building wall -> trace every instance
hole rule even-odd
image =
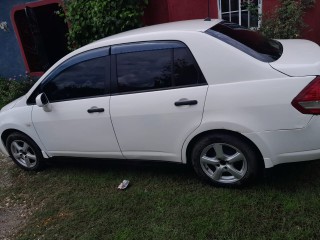
[[[25,31],[23,36],[19,40],[17,36],[18,30],[17,26],[13,22],[14,13],[19,11],[21,16],[21,12],[25,10],[26,5],[32,8],[41,8],[42,5],[59,4],[62,0],[2,0],[0,3],[0,21],[6,21],[8,24],[9,31],[5,32],[0,29],[0,42],[2,49],[0,56],[0,76],[11,77],[19,75],[23,75],[26,73],[26,69],[33,72],[29,73],[33,76],[41,76],[43,71],[32,69],[29,65],[42,64],[51,64],[65,54],[66,44],[65,32],[67,31],[67,27],[62,20],[57,21],[52,15],[55,9],[53,6],[40,10],[36,10],[30,15],[35,14],[36,18],[40,17],[37,21],[40,21],[37,26],[38,30],[38,38],[34,39],[29,39],[29,35],[31,28]],[[41,39],[46,39],[45,48],[39,49],[44,51],[47,56],[47,62],[43,61],[38,64],[42,55],[39,52],[39,56],[34,52],[38,50],[33,47],[34,41],[40,38]],[[25,25],[21,25],[21,18],[18,26],[21,28]],[[24,54],[22,51],[22,44],[24,47]],[[59,46],[51,47],[53,45],[57,45]]]
[[[151,25],[161,23],[176,21],[194,19],[205,19],[208,15],[208,0],[150,0],[147,9],[146,8],[145,21],[146,25]],[[218,12],[217,0],[210,0],[210,18],[217,18]]]
[[[20,74],[25,75],[25,68],[20,50],[10,17],[11,9],[16,5],[26,3],[31,1],[29,0],[2,0],[0,3],[0,22],[5,21],[9,24],[8,25],[9,31],[5,32],[2,30],[0,30],[0,44],[1,48],[0,53],[0,76],[13,77]]]
[[[145,23],[148,25],[181,20],[196,19],[206,18],[208,14],[207,13],[208,0],[150,0],[149,6],[146,11],[145,19]],[[320,45],[320,1],[317,0],[314,8],[308,10],[305,15],[305,21],[308,26],[302,33],[302,37],[314,41]],[[262,0],[262,12],[265,14],[271,13],[279,4],[278,0]],[[218,0],[210,0],[210,17],[214,18],[218,18]]]
[[[148,25],[152,25],[156,23],[165,23],[171,21],[169,20],[169,16],[168,5],[167,0],[149,0],[149,3],[147,8],[145,12],[144,19],[143,19],[145,24]]]
[[[303,32],[302,36],[305,38],[309,39],[319,44],[320,46],[320,1],[318,0],[317,0],[315,5],[314,8],[310,9],[309,9],[305,15],[305,22],[308,26],[306,28]]]

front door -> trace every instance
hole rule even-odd
[[[63,64],[67,66],[52,77],[49,76],[42,84],[39,91],[46,94],[50,103],[50,111],[37,106],[33,106],[32,117],[34,126],[40,138],[48,153],[54,156],[106,157],[122,157],[111,122],[109,109],[110,93],[109,89],[110,73],[110,56],[101,56],[101,49],[92,53],[87,53],[77,56]],[[109,53],[103,52],[102,55]]]
[[[37,106],[33,106],[32,117],[35,128],[40,138],[48,153],[54,156],[68,156],[91,157],[109,157],[122,158],[120,151],[112,126],[109,113],[109,104],[110,96],[106,97],[91,98],[79,100],[66,101],[51,103],[52,110],[48,112]]]

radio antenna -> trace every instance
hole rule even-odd
[[[210,14],[210,0],[208,0],[208,15],[207,19],[206,17],[204,21],[211,21]]]

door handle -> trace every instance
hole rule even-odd
[[[199,102],[196,100],[188,100],[182,99],[174,103],[176,107],[177,106],[192,105],[195,105]]]
[[[104,112],[104,108],[101,108],[93,107],[87,110],[88,113],[94,113],[98,112],[99,113]]]

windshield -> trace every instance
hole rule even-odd
[[[206,31],[206,33],[232,46],[261,61],[266,62],[272,62],[278,60],[281,56],[283,51],[282,44],[275,40],[267,38],[258,32],[245,28],[237,24],[224,21],[216,25]]]

